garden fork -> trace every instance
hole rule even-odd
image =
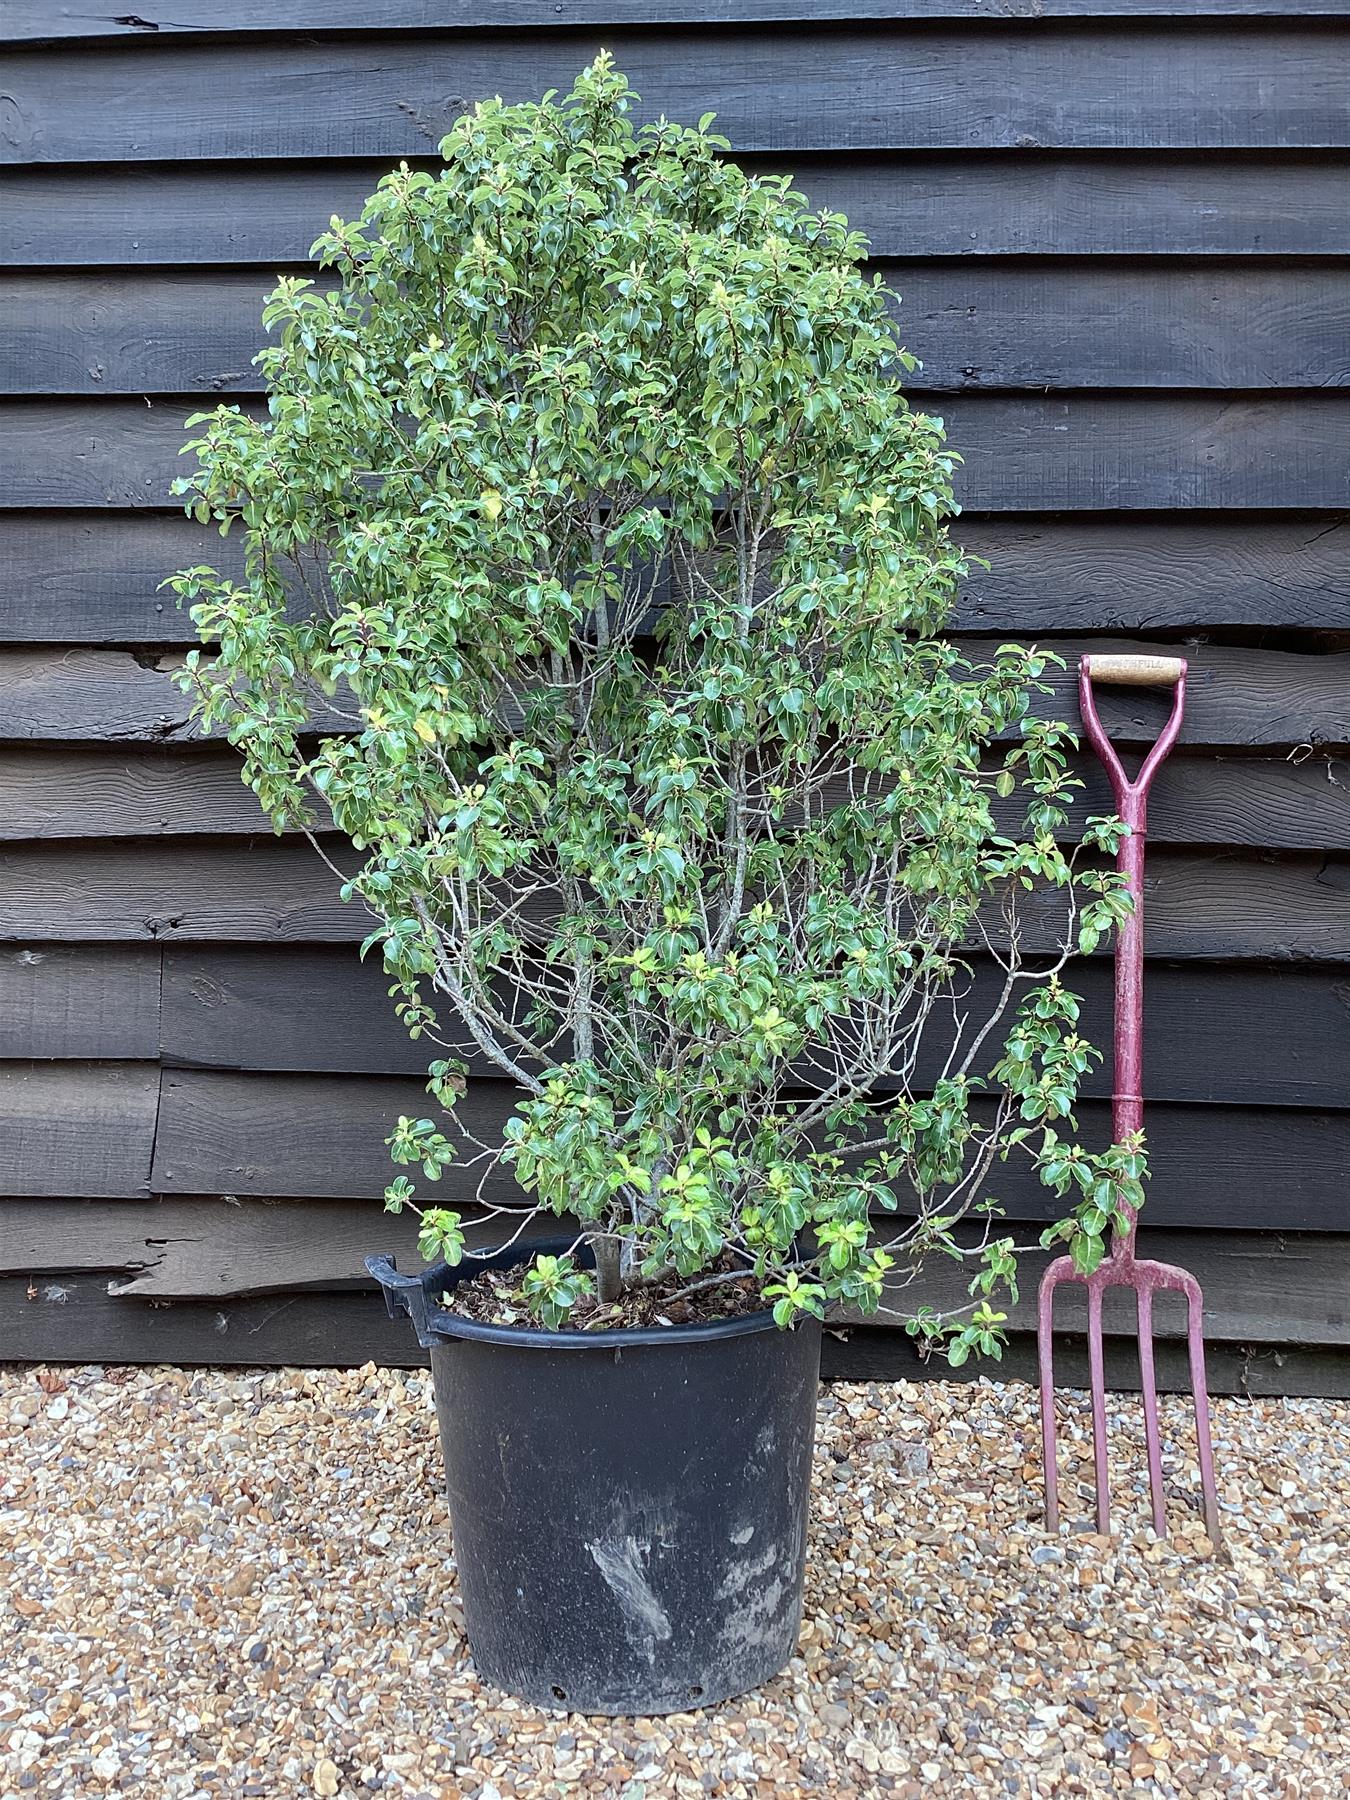
[[[1086,735],[1107,771],[1117,812],[1129,829],[1117,852],[1117,868],[1124,877],[1134,907],[1117,932],[1114,973],[1114,1066],[1112,1119],[1114,1142],[1122,1142],[1142,1129],[1143,887],[1147,797],[1154,776],[1176,741],[1184,712],[1186,660],[1152,655],[1101,655],[1081,657],[1079,675],[1080,707]],[[1176,1266],[1135,1257],[1136,1217],[1131,1211],[1128,1229],[1114,1240],[1110,1253],[1090,1276],[1079,1273],[1068,1256],[1055,1259],[1045,1271],[1038,1294],[1038,1340],[1047,1529],[1058,1531],[1059,1519],[1052,1344],[1053,1299],[1055,1288],[1070,1281],[1086,1287],[1097,1528],[1105,1536],[1110,1530],[1102,1316],[1103,1292],[1112,1286],[1135,1291],[1142,1395],[1154,1530],[1161,1536],[1167,1529],[1160,1446],[1152,1328],[1153,1297],[1158,1291],[1179,1292],[1187,1298],[1189,1362],[1194,1401],[1205,1524],[1212,1543],[1220,1544],[1220,1525],[1213,1467],[1202,1326],[1202,1293],[1196,1278]],[[1098,715],[1093,692],[1094,681],[1173,688],[1171,716],[1133,781],[1129,779]]]

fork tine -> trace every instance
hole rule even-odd
[[[1147,1456],[1154,1530],[1161,1537],[1167,1534],[1166,1504],[1164,1495],[1154,1358],[1152,1311],[1153,1291],[1152,1286],[1142,1286],[1136,1289],[1138,1344]]]
[[[1110,1535],[1110,1500],[1107,1455],[1107,1436],[1102,1331],[1102,1288],[1097,1282],[1091,1282],[1088,1287],[1088,1341],[1096,1496],[1097,1529],[1101,1535]]]
[[[1054,1270],[1048,1268],[1039,1286],[1037,1327],[1043,1464],[1045,1487],[1045,1523],[1048,1531],[1058,1533],[1059,1515],[1057,1473],[1057,1452],[1054,1402],[1052,1314],[1053,1314]]]
[[[1202,1321],[1203,1315],[1202,1291],[1194,1277],[1186,1276],[1184,1289],[1188,1304],[1188,1349],[1196,1422],[1198,1458],[1201,1476],[1203,1508],[1207,1533],[1216,1550],[1222,1539],[1213,1462]]]

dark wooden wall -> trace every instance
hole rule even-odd
[[[379,1208],[389,1116],[420,1105],[419,1058],[390,1017],[381,979],[352,952],[363,927],[305,843],[269,837],[226,749],[197,741],[170,675],[189,633],[157,582],[220,547],[168,504],[185,413],[222,394],[255,399],[259,301],[280,268],[299,268],[329,213],[353,209],[393,159],[427,160],[453,117],[481,94],[537,97],[608,44],[654,111],[690,118],[712,108],[749,165],[792,168],[813,197],[850,213],[896,287],[923,388],[964,455],[965,542],[993,565],[969,580],[959,622],[970,635],[1038,635],[1072,658],[1085,645],[1184,644],[1197,671],[1185,744],[1157,792],[1149,905],[1153,1186],[1147,1237],[1203,1275],[1217,1387],[1350,1392],[1350,535],[1343,518],[1350,492],[1350,41],[1339,0],[924,0],[732,4],[730,0],[174,0],[172,22],[38,0],[7,0],[0,93],[0,459],[0,1357],[324,1362],[408,1355],[358,1276],[362,1251],[409,1242]],[[900,1373],[913,1366],[907,1339],[872,1330],[829,1343],[832,1369]],[[1147,695],[1112,714],[1137,740],[1155,723]],[[1104,1033],[1107,966],[1085,974],[1093,1026]],[[1034,1191],[1010,1186],[1019,1231],[1046,1213]],[[471,1103],[483,1123],[502,1114],[503,1090],[484,1079]],[[1104,1131],[1105,1082],[1085,1112]]]

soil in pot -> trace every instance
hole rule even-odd
[[[673,1272],[662,1278],[626,1288],[618,1300],[605,1305],[593,1296],[586,1296],[571,1309],[564,1329],[591,1331],[707,1323],[757,1312],[765,1308],[758,1278],[730,1253],[700,1278],[696,1287]],[[511,1270],[487,1267],[459,1282],[446,1302],[453,1312],[482,1323],[527,1326],[532,1322],[520,1292],[518,1273]],[[719,1283],[713,1278],[720,1273],[727,1278]]]

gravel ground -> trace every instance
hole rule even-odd
[[[706,1796],[1193,1795],[1319,1797],[1350,1793],[1350,1405],[1319,1401],[1216,1402],[1216,1450],[1229,1533],[1228,1556],[1213,1556],[1196,1523],[1166,1543],[1151,1538],[1138,1485],[1120,1493],[1124,1537],[1111,1544],[1091,1534],[1086,1438],[1073,1437],[1066,1494],[1079,1529],[1055,1542],[1037,1524],[1036,1406],[1030,1389],[990,1384],[842,1385],[823,1392],[807,1610],[799,1657],[763,1692],[708,1712],[619,1722],[540,1712],[481,1687],[467,1658],[451,1566],[427,1376],[383,1371],[246,1373],[84,1368],[0,1370],[0,1546],[10,1577],[0,1601],[0,1800],[128,1794],[155,1800],[396,1794],[404,1800],[505,1800],[593,1793],[630,1800]],[[1112,1404],[1117,1468],[1144,1471],[1135,1407]],[[1188,1458],[1168,1461],[1177,1514],[1194,1519],[1196,1492]],[[1164,1428],[1179,1432],[1185,1410],[1167,1401]]]

